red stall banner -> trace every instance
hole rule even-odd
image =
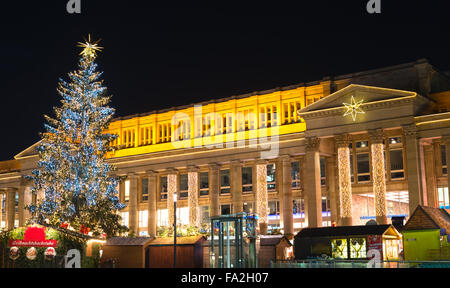
[[[25,232],[24,234],[24,238],[23,240],[17,239],[15,240],[11,239],[10,238],[8,247],[57,247],[57,240],[46,240],[45,235],[45,227],[28,227]]]

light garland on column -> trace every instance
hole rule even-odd
[[[189,172],[188,175],[188,198],[189,220],[189,224],[192,226],[199,227],[198,206],[198,195],[199,191],[198,178],[198,172]]]
[[[176,194],[177,184],[177,175],[175,174],[169,174],[167,177],[168,184],[167,199],[167,206],[168,212],[169,226],[173,226],[174,220],[174,209],[173,196],[175,192]]]
[[[372,144],[371,151],[372,149],[372,162],[373,184],[373,188],[375,199],[375,208],[376,216],[386,216],[387,212],[386,203],[386,191],[385,170],[385,166],[383,148],[384,145],[381,142],[376,144]]]
[[[268,224],[268,206],[267,183],[267,168],[266,163],[262,165],[256,165],[256,175],[257,179],[256,196],[256,206],[257,204],[256,210],[259,218],[258,222]]]
[[[352,218],[352,190],[351,185],[350,162],[350,152],[348,147],[338,147],[338,163],[339,183],[340,201],[341,217],[346,218]]]

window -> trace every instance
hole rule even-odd
[[[203,122],[202,131],[202,135],[205,136],[211,136],[212,134],[212,122],[211,115],[206,115],[204,118]]]
[[[159,209],[157,213],[158,214],[157,218],[158,224],[159,227],[168,226],[169,226],[168,209]]]
[[[446,149],[445,145],[442,145],[440,146],[441,150],[441,156],[442,170],[442,174],[447,175],[448,173],[447,165],[446,160]]]
[[[129,201],[130,193],[130,180],[126,180],[125,183],[124,199],[125,202],[128,202]]]
[[[252,192],[252,167],[243,167],[242,170],[242,189],[243,193],[248,192]]]
[[[141,146],[150,145],[152,144],[153,131],[152,127],[144,127],[142,128],[141,129],[141,142],[140,144]]]
[[[129,225],[129,213],[127,212],[121,212],[121,225],[128,227]]]
[[[141,210],[143,211],[139,211],[139,226],[140,228],[144,227],[148,227],[148,210]]]
[[[277,106],[275,105],[271,105],[264,107],[260,107],[260,128],[264,128],[269,127],[276,126],[278,125]]]
[[[366,239],[364,238],[351,238],[350,241],[350,258],[354,259],[363,258],[367,258],[366,249]]]
[[[297,122],[301,122],[301,118],[300,117],[297,113],[297,111],[301,109],[301,103],[298,101],[295,101],[291,102],[283,103],[283,124],[292,124]]]
[[[358,182],[365,182],[370,181],[370,172],[369,157],[369,153],[360,153],[356,155],[357,165],[357,175]]]
[[[268,215],[274,217],[275,215],[275,217],[280,215],[280,212],[279,201],[269,201],[268,204],[269,211]]]
[[[335,258],[339,259],[340,258],[347,259],[348,257],[347,239],[334,239],[331,241],[332,251],[332,257]]]
[[[148,178],[143,178],[141,184],[142,182],[142,188],[141,201],[148,201]]]
[[[350,153],[350,170],[351,178],[351,182],[354,183],[354,170],[353,165],[354,167],[353,158],[354,160],[353,156],[353,155],[354,154]],[[350,147],[350,151],[352,151],[351,149]]]
[[[270,191],[275,191],[276,187],[276,168],[275,164],[268,164],[267,167],[267,190]]]
[[[230,215],[231,213],[231,204],[225,204],[221,205],[221,215]]]
[[[237,131],[244,131],[253,130],[255,125],[255,115],[253,109],[246,109],[238,112],[237,118]]]
[[[164,143],[171,142],[172,128],[170,121],[169,123],[162,123],[158,125],[159,134],[158,143]]]
[[[294,199],[293,202],[293,212],[294,218],[305,218],[305,208],[304,199]]]
[[[326,213],[325,214],[324,217],[331,216],[329,215],[330,209],[330,200],[326,197],[322,197],[322,212]]]
[[[174,139],[181,141],[186,139],[190,139],[190,119],[184,119],[186,120],[181,120],[176,123],[174,130],[175,136],[174,134]]]
[[[133,129],[129,130],[127,130],[123,131],[123,135],[122,140],[123,140],[122,145],[123,143],[124,148],[128,148],[136,146],[135,145],[135,130]]]
[[[178,207],[177,210],[177,224],[185,225],[189,225],[189,208],[187,207]]]
[[[321,186],[325,186],[326,184],[326,162],[325,158],[320,158],[320,165],[321,181]]]
[[[180,174],[179,178],[180,184],[180,193],[179,195],[180,199],[187,198],[188,196],[188,174]]]
[[[209,176],[208,172],[201,172],[200,175],[200,196],[208,196],[209,194]]]
[[[245,202],[243,205],[243,211],[246,213],[253,213],[254,211],[254,206],[253,202]]]
[[[367,148],[368,146],[368,141],[358,141],[360,142],[356,142],[356,148]]]
[[[201,226],[203,224],[209,224],[210,210],[209,206],[201,206],[199,208],[200,222]]]
[[[160,199],[163,200],[163,199],[167,199],[168,187],[168,183],[167,176],[161,176],[160,179]]]
[[[228,169],[226,170],[220,170],[220,187],[221,185],[220,192],[222,194],[229,194],[230,192],[230,170]]]
[[[403,149],[398,149],[400,150],[391,150],[389,151],[390,159],[390,166],[391,178],[392,180],[399,179],[403,179],[404,177],[403,155]]]
[[[439,208],[444,209],[450,209],[450,205],[449,196],[448,187],[440,187],[442,188],[438,188],[438,194]]]
[[[300,162],[298,161],[294,161],[296,162],[291,162],[291,169],[292,187],[294,189],[299,189],[300,187]]]

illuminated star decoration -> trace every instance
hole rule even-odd
[[[104,47],[100,47],[98,44],[100,41],[100,39],[95,42],[91,42],[91,38],[89,34],[87,42],[85,39],[85,43],[79,42],[78,43],[78,47],[84,48],[80,54],[89,58],[96,58],[98,50],[100,52],[103,48]]]
[[[351,100],[351,104],[345,103],[343,103],[343,104],[347,110],[343,116],[351,115],[354,122],[356,119],[357,114],[365,114],[365,112],[360,108],[361,104],[362,106],[363,100],[356,102],[353,95],[352,94]]]

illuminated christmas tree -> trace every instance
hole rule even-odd
[[[125,226],[120,225],[120,217],[117,212],[125,206],[119,202],[117,187],[120,178],[111,176],[114,167],[105,161],[106,154],[111,149],[109,145],[118,135],[107,134],[103,132],[108,126],[115,112],[113,108],[109,107],[110,97],[106,95],[106,88],[102,86],[101,73],[96,71],[97,65],[94,61],[98,51],[103,50],[98,45],[98,41],[94,43],[89,40],[78,45],[83,48],[79,62],[79,69],[68,74],[70,82],[60,79],[57,90],[62,99],[61,107],[54,107],[55,119],[45,115],[46,122],[46,133],[41,134],[41,141],[37,149],[39,156],[38,169],[33,171],[29,178],[34,182],[33,192],[36,196],[39,191],[44,191],[45,198],[39,200],[36,204],[27,207],[34,216],[34,221],[41,223],[47,222],[53,225],[66,225],[85,232],[90,231],[96,236],[105,233],[110,237],[126,230]]]

